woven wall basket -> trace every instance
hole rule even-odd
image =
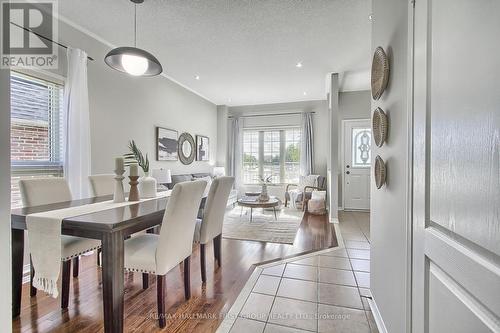
[[[386,114],[381,108],[377,108],[373,113],[372,122],[372,129],[375,143],[378,147],[382,147],[387,138],[388,130],[388,119]]]
[[[374,100],[378,100],[380,98],[387,86],[389,78],[389,63],[388,58],[385,52],[382,47],[377,47],[374,53],[372,64],[371,73],[371,88],[372,96]]]
[[[379,189],[385,184],[386,180],[386,168],[385,163],[382,158],[378,155],[377,155],[375,160],[374,173],[375,181],[377,189]]]

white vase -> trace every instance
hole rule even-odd
[[[156,197],[157,187],[157,183],[155,178],[149,176],[149,172],[145,172],[145,175],[139,179],[138,189],[139,189],[140,198],[144,199],[147,198],[152,198]]]

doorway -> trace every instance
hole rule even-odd
[[[343,120],[342,135],[342,200],[344,210],[370,210],[370,181],[371,159],[371,128],[369,119],[354,119],[352,120]]]

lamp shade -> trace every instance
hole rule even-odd
[[[167,184],[172,182],[171,177],[171,173],[170,169],[154,169],[152,173],[152,177],[155,178],[158,184]]]
[[[134,47],[119,47],[111,50],[105,57],[105,61],[107,65],[116,70],[135,76],[153,76],[161,74],[163,69],[158,59],[148,52],[144,50]]]
[[[214,167],[213,170],[213,175],[216,177],[224,176],[225,174],[225,167]]]

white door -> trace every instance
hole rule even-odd
[[[344,210],[368,210],[370,207],[370,176],[371,154],[371,131],[370,120],[345,120],[343,123],[344,143],[343,190]]]
[[[500,98],[500,42],[500,0],[415,0],[414,79],[414,134],[413,226],[412,333],[463,333],[500,332]]]

